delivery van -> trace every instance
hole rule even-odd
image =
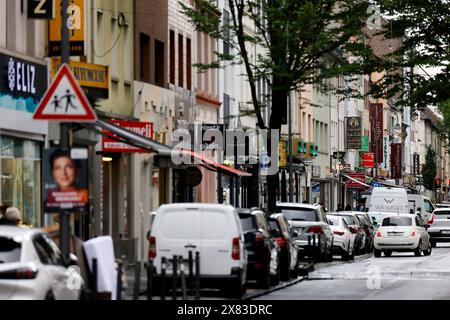
[[[187,203],[183,204],[174,204],[162,205],[155,214],[150,233],[149,244],[149,259],[153,261],[154,282],[153,280],[154,293],[158,294],[161,282],[162,258],[170,259],[174,256],[182,256],[184,260],[189,258],[189,250],[194,256],[198,251],[200,263],[200,284],[202,288],[210,288],[221,289],[228,295],[239,298],[245,290],[246,281],[247,255],[244,246],[244,236],[241,223],[236,210],[231,206],[215,204]],[[170,262],[166,264],[166,277],[171,280],[172,268]],[[172,285],[167,284],[166,289]]]
[[[409,214],[411,212],[409,210],[408,195],[406,190],[402,188],[374,188],[370,197],[369,202],[368,208],[368,212],[389,213]]]

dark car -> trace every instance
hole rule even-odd
[[[238,212],[244,233],[245,245],[248,254],[247,273],[247,280],[256,280],[258,287],[266,289],[273,285],[279,284],[279,270],[278,265],[280,249],[275,239],[271,237],[269,224],[265,215],[260,209],[238,209]]]
[[[281,249],[280,262],[280,280],[287,281],[292,278],[296,278],[298,274],[298,267],[299,261],[298,259],[299,249],[294,239],[299,235],[296,231],[291,228],[287,219],[283,214],[278,213],[276,214],[272,214],[269,219],[269,223],[271,230],[271,234],[276,240]]]
[[[345,211],[341,211],[334,214],[342,216],[349,227],[354,237],[354,251],[355,255],[361,255],[364,251],[366,235],[364,230],[363,225],[360,219],[357,215],[360,212]]]
[[[374,239],[374,228],[373,223],[368,213],[364,213],[362,212],[357,214],[358,218],[359,218],[363,228],[366,236],[365,239],[366,239],[364,249],[364,253],[369,253],[373,251]]]

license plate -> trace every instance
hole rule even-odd
[[[443,234],[450,234],[450,230],[444,230],[440,232]]]
[[[403,233],[401,232],[388,232],[388,236],[403,236]]]

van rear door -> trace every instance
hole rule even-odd
[[[236,231],[236,227],[229,211],[212,207],[202,209],[201,232],[202,236],[201,240],[200,263],[200,273],[203,275],[229,275],[233,266],[240,261],[233,263],[232,254],[233,237],[239,237]]]
[[[168,259],[172,259],[174,255],[181,256],[185,259],[188,259],[189,250],[193,252],[193,258],[195,258],[195,252],[200,250],[200,241],[202,234],[202,222],[201,224],[202,211],[198,208],[193,207],[191,208],[188,207],[181,210],[179,208],[169,209],[159,216],[158,226],[158,232],[155,233],[156,238],[157,260],[160,264],[162,256]],[[172,270],[167,270],[167,274],[172,274]]]

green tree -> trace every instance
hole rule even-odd
[[[220,13],[214,0],[193,0],[193,7],[181,3],[184,13],[194,25],[196,31],[204,32],[217,39],[221,39],[229,44],[237,54],[224,54],[217,51],[217,60],[208,65],[198,65],[199,69],[223,67],[230,63],[243,64],[250,89],[252,110],[259,128],[281,129],[282,124],[286,123],[287,115],[288,93],[293,90],[299,90],[309,83],[324,91],[333,90],[337,92],[341,88],[332,88],[326,79],[343,74],[349,77],[359,74],[366,74],[372,71],[366,67],[376,61],[370,47],[364,45],[362,29],[366,24],[370,13],[367,1],[343,0],[224,0],[230,12],[230,21],[221,21]],[[268,99],[270,106],[263,105],[258,97],[257,84],[261,79],[269,83],[270,93]],[[269,211],[275,208],[277,179],[276,175],[268,178]],[[250,49],[253,45],[264,49],[252,60]],[[267,107],[271,108],[269,123],[265,123],[262,112]],[[246,32],[247,26],[254,26],[255,33]]]
[[[379,5],[382,15],[391,17],[387,26],[379,32],[387,39],[402,37],[404,42],[401,47],[387,56],[380,62],[387,71],[387,75],[373,85],[372,92],[375,96],[392,97],[399,93],[406,84],[410,87],[409,94],[399,97],[398,101],[400,105],[410,106],[414,109],[420,109],[430,105],[435,105],[450,100],[450,60],[450,0],[372,0],[373,4]],[[399,68],[403,68],[403,72],[395,72]]]
[[[436,175],[437,170],[436,168],[436,164],[435,160],[436,154],[431,145],[427,146],[426,160],[425,165],[422,172],[423,177],[424,185],[428,190],[434,190],[434,182]]]

